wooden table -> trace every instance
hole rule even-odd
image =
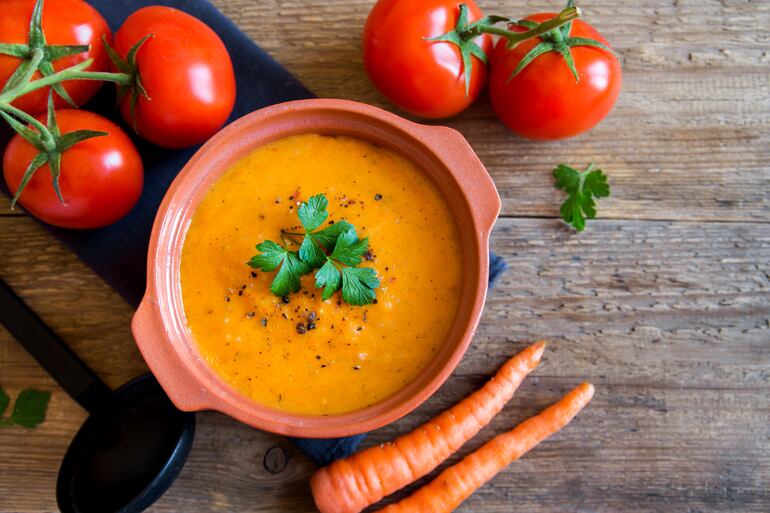
[[[534,413],[586,378],[598,385],[595,400],[573,424],[508,469],[464,504],[462,512],[715,512],[770,512],[770,35],[770,2],[731,0],[618,0],[583,4],[587,16],[623,54],[624,86],[618,105],[606,121],[587,135],[559,143],[530,143],[511,135],[494,117],[486,97],[448,124],[463,132],[493,175],[503,199],[503,212],[493,235],[492,249],[505,256],[511,268],[490,296],[474,345],[448,383],[415,413],[371,435],[364,444],[377,444],[424,421],[481,384],[505,358],[537,338],[551,340],[544,361],[494,423],[464,449],[461,454]],[[116,386],[146,370],[128,331],[132,310],[85,266],[22,212],[9,213],[5,197],[0,203],[0,273],[110,386]],[[280,437],[253,430],[216,413],[202,413],[191,458],[175,485],[151,510],[157,512],[306,512],[314,510],[306,481],[313,466]],[[362,71],[359,37],[371,0],[216,0],[225,13],[320,96],[353,99],[393,109],[371,86]],[[0,511],[30,513],[55,511],[54,484],[60,459],[85,415],[7,334],[0,330],[0,384],[13,394],[29,385],[53,391],[47,422],[36,430],[0,429]],[[577,235],[556,218],[562,194],[554,189],[550,170],[560,161],[582,167],[593,160],[610,175],[613,197],[599,203],[599,217]],[[554,2],[481,1],[486,9],[514,16],[556,8]],[[287,451],[288,465],[273,475],[262,465],[267,450]]]

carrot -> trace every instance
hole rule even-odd
[[[321,513],[357,513],[386,496],[429,473],[467,441],[477,434],[504,406],[511,398],[525,376],[538,365],[544,350],[545,342],[538,342],[526,348],[503,365],[493,378],[482,387],[459,403],[422,426],[392,442],[370,448],[338,461],[317,471],[310,480],[311,487],[316,504]]]
[[[511,463],[519,458],[542,441],[568,424],[574,417],[592,398],[595,388],[589,383],[583,383],[574,389],[559,401],[537,415],[528,419],[509,432],[497,436],[453,466],[446,469],[434,480],[407,498],[381,509],[378,513],[448,513],[452,511],[475,491]]]

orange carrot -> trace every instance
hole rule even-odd
[[[424,425],[390,443],[375,446],[338,461],[317,471],[310,480],[311,487],[316,504],[321,513],[357,513],[389,494],[426,475],[475,435],[498,413],[511,398],[525,376],[535,368],[540,360],[545,346],[545,342],[539,342],[526,348],[503,365],[493,378],[480,389]]]
[[[574,417],[592,398],[595,388],[589,383],[583,383],[569,393],[559,401],[537,415],[528,419],[509,432],[497,436],[453,466],[446,469],[434,480],[407,498],[381,509],[378,513],[448,513],[452,511],[475,491],[511,463],[519,458],[542,441],[568,424]]]

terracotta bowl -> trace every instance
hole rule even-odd
[[[405,415],[430,397],[453,371],[468,347],[479,321],[487,290],[489,258],[488,236],[500,210],[500,200],[490,176],[462,135],[450,128],[419,125],[375,107],[350,101],[314,99],[279,104],[251,113],[223,129],[198,151],[173,182],[160,207],[153,227],[148,256],[148,280],[146,294],[133,319],[132,330],[137,344],[151,370],[176,406],[184,411],[217,410],[254,427],[291,436],[324,438],[352,435],[381,427]],[[463,250],[464,271],[461,303],[447,339],[421,374],[392,396],[376,404],[354,412],[327,416],[312,416],[289,413],[264,406],[240,394],[214,372],[199,354],[186,321],[180,285],[180,261],[185,235],[197,206],[217,179],[237,161],[260,146],[285,137],[303,133],[316,133],[354,136],[390,148],[414,162],[438,187],[454,214]]]

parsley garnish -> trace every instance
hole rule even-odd
[[[9,427],[15,425],[21,426],[30,429],[35,427],[44,421],[48,403],[51,395],[50,392],[45,392],[32,389],[26,389],[20,392],[16,399],[13,410],[9,416],[5,417],[4,414],[10,402],[10,396],[0,387],[0,427]]]
[[[303,262],[296,251],[290,251],[272,241],[265,241],[256,246],[262,253],[253,257],[249,263],[251,267],[266,271],[272,271],[281,266],[271,285],[271,292],[278,296],[284,296],[290,293],[299,291],[301,287],[300,277],[313,269]]]
[[[316,269],[315,284],[317,288],[323,288],[322,299],[327,300],[338,290],[342,289],[342,300],[352,305],[362,305],[372,303],[376,297],[375,289],[381,284],[372,268],[358,268],[369,245],[368,238],[359,239],[354,226],[346,221],[340,221],[318,230],[328,217],[328,200],[322,193],[303,201],[297,211],[304,233],[281,231],[284,246],[272,241],[264,241],[256,247],[261,253],[253,257],[248,263],[251,267],[266,271],[272,271],[280,267],[271,285],[271,292],[279,297],[301,290],[300,277]],[[289,244],[299,245],[299,249],[295,251],[287,248]]]
[[[610,190],[606,175],[599,169],[594,169],[594,165],[590,164],[582,173],[564,164],[560,164],[553,172],[556,182],[555,187],[568,193],[568,197],[561,206],[560,213],[563,219],[578,231],[583,231],[586,219],[593,219],[596,215],[596,208],[594,198],[610,197]]]

